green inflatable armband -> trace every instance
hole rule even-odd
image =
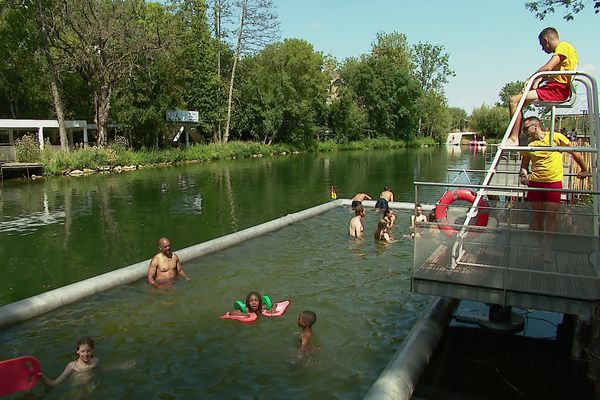
[[[264,295],[263,297],[262,295],[262,305],[264,305],[267,310],[270,310],[272,307],[272,302],[269,296],[268,295]]]
[[[238,310],[244,313],[248,313],[247,312],[246,304],[240,300],[238,300],[234,302],[234,309]]]

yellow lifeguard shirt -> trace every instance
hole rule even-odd
[[[576,50],[573,45],[565,41],[561,41],[554,50],[554,54],[559,56],[562,60],[560,64],[553,70],[562,71],[571,71],[575,69],[578,63],[578,54]],[[566,84],[570,84],[571,80],[571,76],[563,75],[556,75],[558,76],[549,77],[548,81],[554,81]]]
[[[530,159],[532,164],[531,169],[530,181],[537,182],[562,182],[563,178],[563,161],[562,152],[543,151],[524,152]],[[570,141],[565,136],[558,132],[554,132],[553,146],[569,145]],[[544,132],[546,136],[541,140],[536,140],[529,142],[529,146],[549,146],[549,132]]]

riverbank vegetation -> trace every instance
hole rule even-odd
[[[16,141],[16,150],[18,159],[43,163],[47,175],[69,174],[75,171],[107,171],[138,168],[143,166],[195,162],[203,162],[216,160],[246,158],[255,158],[290,155],[308,151],[326,152],[346,150],[362,150],[412,147],[435,146],[433,138],[420,138],[409,141],[394,141],[386,138],[366,139],[359,141],[340,143],[330,140],[319,142],[313,142],[311,147],[277,143],[269,145],[255,142],[247,142],[231,141],[227,143],[210,143],[202,146],[180,147],[175,147],[168,149],[144,149],[132,150],[116,142],[104,147],[95,147],[83,148],[68,152],[57,150],[48,145],[41,151],[32,136],[26,136]]]

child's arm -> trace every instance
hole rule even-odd
[[[389,233],[385,232],[387,233],[384,233],[384,238],[387,243],[393,243],[397,241],[395,240],[391,237]]]
[[[247,316],[251,315],[249,313],[245,313],[239,310],[235,309],[236,310],[229,311],[228,314],[234,316]]]
[[[59,384],[65,380],[73,371],[74,370],[73,363],[74,362],[70,362],[65,368],[61,374],[54,380],[52,380],[48,378],[40,372],[39,375],[42,380],[46,385],[51,386],[55,386]]]
[[[275,307],[276,309],[276,303],[273,303],[271,309],[267,309],[263,304],[262,309],[262,311],[264,311],[268,314],[275,314],[276,312]]]

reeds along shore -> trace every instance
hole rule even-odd
[[[44,164],[44,175],[63,175],[75,170],[101,171],[131,169],[131,166],[159,165],[192,162],[201,162],[225,159],[252,158],[259,158],[265,156],[282,156],[304,152],[329,152],[347,150],[389,149],[398,148],[435,146],[433,138],[418,138],[409,142],[386,139],[367,139],[355,142],[338,143],[334,141],[316,142],[301,145],[287,144],[275,144],[269,145],[256,142],[242,142],[214,143],[203,145],[194,145],[187,148],[177,147],[165,149],[148,149],[132,150],[116,145],[109,145],[105,147],[91,147],[68,151],[56,150],[49,146],[39,152],[31,151],[24,152],[28,159],[18,159],[22,162],[40,162]]]

